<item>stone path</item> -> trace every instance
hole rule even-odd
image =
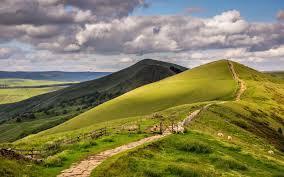
[[[141,145],[155,141],[160,139],[171,134],[169,130],[170,128],[163,133],[163,135],[157,135],[145,138],[138,141],[123,145],[113,149],[107,150],[95,155],[90,156],[86,159],[78,163],[73,165],[68,169],[62,171],[60,175],[57,176],[60,177],[86,177],[90,176],[91,172],[106,159],[119,153],[132,149]],[[181,122],[183,126],[184,125],[188,124],[189,122],[201,112],[201,110],[208,107],[208,105],[207,105],[202,108],[193,112],[185,119]]]
[[[234,66],[232,62],[230,60],[229,62],[229,66],[231,71],[233,75],[234,80],[236,80],[236,81],[239,85],[240,87],[237,93],[236,97],[236,101],[240,101],[240,99],[242,95],[246,89],[246,86],[244,81],[240,79],[234,68]]]

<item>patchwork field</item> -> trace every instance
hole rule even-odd
[[[12,103],[24,100],[38,95],[54,91],[64,88],[65,87],[59,86],[48,87],[38,88],[2,88],[5,87],[13,87],[34,86],[51,85],[60,84],[64,84],[67,82],[51,81],[36,80],[22,79],[0,79],[0,104],[3,104]]]
[[[3,104],[12,103],[24,100],[35,96],[61,89],[63,88],[61,87],[56,86],[56,87],[38,88],[26,88],[8,89],[0,89],[0,104]]]

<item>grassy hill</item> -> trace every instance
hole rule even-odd
[[[92,176],[211,176],[266,176],[270,177],[283,176],[284,164],[284,137],[280,130],[284,128],[284,84],[283,80],[264,74],[240,64],[232,62],[238,75],[245,83],[247,88],[239,101],[235,101],[236,93],[238,89],[238,83],[234,81],[226,59],[201,66],[154,83],[143,86],[122,95],[84,113],[56,127],[22,139],[12,144],[16,147],[27,148],[42,148],[54,146],[60,140],[78,136],[95,129],[107,126],[111,135],[95,140],[86,140],[67,145],[58,145],[56,153],[47,158],[43,165],[25,164],[22,173],[29,175],[32,170],[36,174],[45,174],[42,176],[55,176],[62,170],[69,167],[73,163],[82,159],[90,154],[94,154],[146,136],[152,136],[148,129],[160,122],[155,119],[155,114],[161,114],[166,120],[173,120],[178,121],[182,120],[192,112],[209,103],[214,103],[202,111],[186,128],[186,134],[174,134],[154,143],[147,144],[131,151],[117,155],[105,161],[93,172]],[[126,125],[136,125],[138,121],[141,126],[141,132],[133,133],[123,132],[120,128]],[[0,165],[0,174],[5,170],[4,166],[14,166],[21,170],[22,163],[5,160]],[[224,133],[223,137],[217,136],[218,133]],[[232,140],[228,140],[227,136],[232,136]],[[20,171],[12,167],[16,173]],[[267,152],[273,150],[273,155]]]
[[[245,81],[247,88],[240,101],[229,101],[223,104],[214,104],[207,109],[202,111],[187,128],[187,133],[184,135],[172,135],[162,140],[130,152],[119,155],[103,163],[93,172],[92,176],[123,176],[130,174],[129,176],[231,176],[283,176],[284,166],[284,137],[282,132],[284,125],[284,83],[283,81],[234,62],[234,66],[240,78]],[[217,136],[218,132],[224,134],[224,137]],[[234,137],[228,141],[227,136]],[[273,150],[273,154],[267,153]]]
[[[228,66],[228,61],[221,61],[215,62],[192,69],[171,77],[139,88],[134,90],[94,108],[58,126],[44,132],[43,134],[58,133],[56,132],[70,131],[88,126],[100,122],[127,117],[145,115],[179,105],[200,102],[216,100],[228,100],[232,98],[236,89],[236,85]]]
[[[276,72],[270,71],[272,72],[264,72],[266,73],[272,75],[270,76],[281,78],[279,79],[284,79],[284,71],[274,71]]]
[[[154,82],[176,74],[187,69],[185,68],[174,64],[148,59],[141,61],[130,67],[109,75],[92,81],[88,81],[73,85],[67,88],[50,93],[38,96],[20,102],[0,106],[0,116],[3,122],[0,126],[0,141],[11,141],[25,136],[29,134],[38,132],[45,129],[50,128],[67,120],[85,111],[102,103],[140,86]],[[11,129],[18,130],[13,134],[9,134]]]

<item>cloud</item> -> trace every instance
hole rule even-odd
[[[0,24],[9,25],[31,24],[35,25],[54,24],[72,23],[83,22],[90,22],[95,20],[99,18],[106,19],[126,16],[133,11],[137,7],[145,6],[145,2],[142,0],[86,0],[82,1],[74,0],[66,0],[68,1],[60,0],[4,0],[1,1],[0,16]]]
[[[9,58],[12,54],[13,53],[13,49],[9,48],[0,48],[0,59],[5,59]]]
[[[284,20],[284,10],[280,10],[277,14],[277,19],[280,20]]]
[[[101,53],[115,52],[120,53],[133,54],[161,52],[178,52],[190,50],[233,48],[231,47],[242,48],[246,48],[253,51],[266,50],[272,47],[276,47],[284,43],[284,28],[283,24],[261,23],[250,23],[244,20],[238,11],[232,10],[213,17],[205,19],[199,18],[195,18],[188,16],[147,16],[139,17],[131,16],[120,19],[115,19],[111,21],[87,24],[76,34],[76,40],[81,46],[82,50],[87,49],[94,52]]]
[[[118,60],[122,63],[130,63],[135,61],[135,59],[129,57],[125,57]]]
[[[143,0],[86,0],[82,1],[74,0],[63,1],[59,0],[28,0],[24,1],[18,0],[2,0],[3,8],[0,7],[0,48],[11,48],[4,45],[11,40],[31,45],[35,54],[16,50],[9,52],[5,49],[1,49],[0,58],[6,59],[17,58],[24,65],[23,58],[29,61],[45,60],[51,62],[52,56],[60,61],[67,60],[69,64],[73,64],[68,60],[83,60],[82,57],[98,56],[103,59],[112,60],[115,64],[110,61],[106,62],[102,66],[107,67],[106,64],[115,69],[135,61],[134,58],[140,58],[144,57],[161,59],[178,62],[182,60],[185,64],[190,61],[206,61],[218,58],[235,58],[239,60],[253,60],[257,61],[278,60],[282,57],[284,41],[284,24],[279,21],[274,23],[249,22],[245,20],[237,10],[230,10],[209,18],[200,18],[184,15],[130,16],[135,8],[148,6]],[[281,10],[278,14],[278,20],[282,18],[283,13]],[[199,9],[187,9],[193,13]],[[167,54],[160,58],[160,54]],[[87,60],[92,63],[94,59]]]

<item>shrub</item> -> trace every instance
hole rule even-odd
[[[166,171],[175,176],[186,177],[197,177],[202,176],[199,173],[192,169],[184,168],[185,167],[175,166],[172,165],[170,166],[166,169]]]
[[[61,167],[63,165],[63,161],[65,161],[67,159],[68,151],[66,151],[68,150],[64,151],[53,156],[49,156],[44,162],[47,167]]]
[[[278,128],[278,133],[282,135],[283,133],[282,129],[280,128]]]
[[[162,172],[155,171],[152,169],[147,169],[144,171],[144,175],[148,177],[159,177],[164,176],[160,173]]]
[[[113,142],[115,141],[111,138],[106,138],[101,141],[105,142]]]
[[[20,118],[16,118],[16,122],[22,122],[22,119]]]
[[[188,142],[183,142],[185,143],[181,143],[178,145],[178,149],[186,152],[201,153],[205,153],[205,154],[213,152],[212,151],[212,149],[205,144],[197,142],[190,143]]]
[[[79,145],[80,147],[85,149],[89,148],[93,146],[96,146],[97,144],[97,142],[92,140],[93,141],[84,142],[80,142]]]
[[[216,164],[216,167],[228,170],[230,169],[231,170],[239,170],[243,171],[248,169],[247,168],[246,165],[243,164],[231,159],[225,159],[218,158],[214,159],[214,160]]]

